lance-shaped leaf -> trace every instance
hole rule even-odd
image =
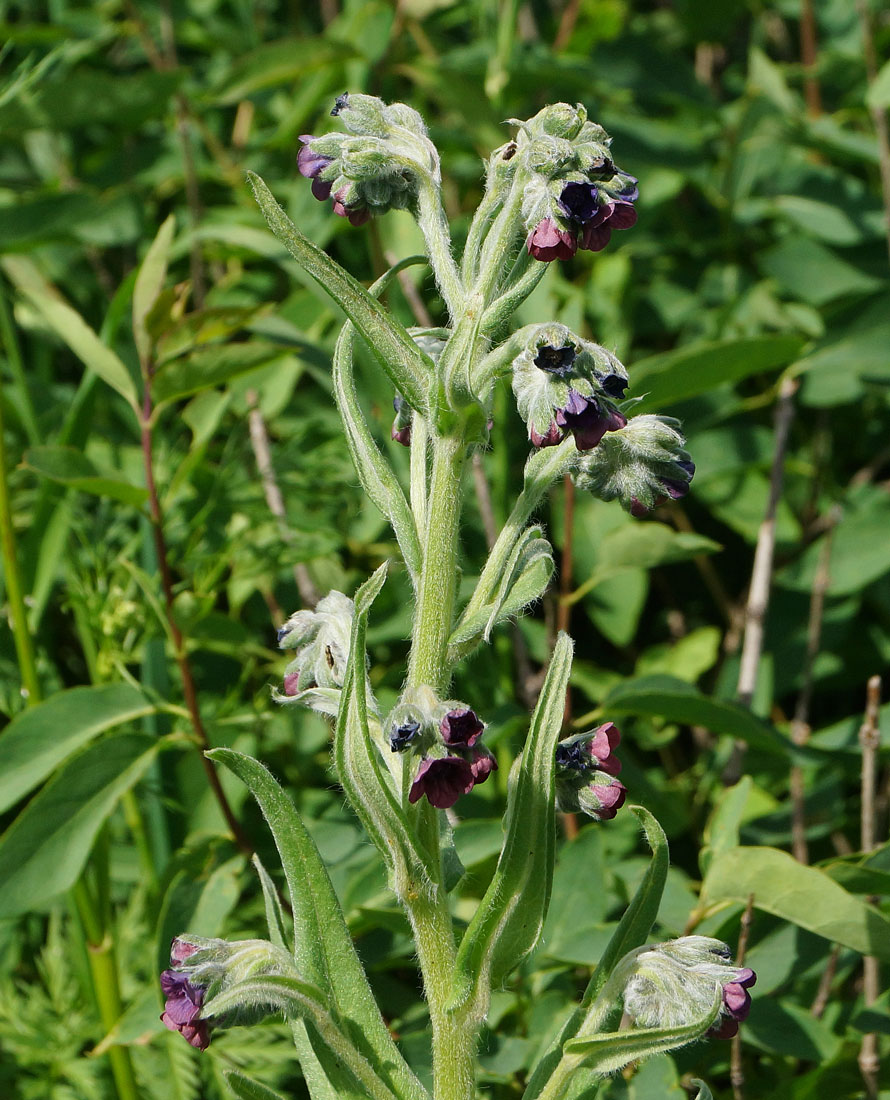
[[[251,1079],[241,1072],[234,1070],[224,1071],[226,1083],[234,1095],[240,1100],[286,1100],[282,1095]]]
[[[515,614],[542,596],[553,574],[552,548],[539,527],[533,527],[525,530],[517,541],[502,575],[500,584],[492,600],[477,608],[469,614],[465,611],[449,639],[448,661],[456,661],[467,655],[482,640],[488,641],[495,625]]]
[[[427,393],[434,374],[433,363],[421,351],[404,328],[395,321],[361,284],[345,271],[330,257],[305,237],[289,219],[260,177],[249,171],[248,176],[257,201],[272,231],[309,275],[313,277],[343,310],[364,338],[373,354],[390,378],[394,386],[408,401],[413,408],[426,412],[428,403]]]
[[[320,1060],[322,1065],[333,1074],[332,1081],[341,1097],[359,1097],[363,1100],[396,1100],[401,1094],[389,1087],[374,1069],[383,1068],[364,1057],[339,1027],[337,1022],[328,1010],[322,992],[311,984],[289,975],[265,975],[240,982],[207,1001],[202,1008],[202,1018],[224,1017],[228,1013],[234,1014],[248,1006],[268,1006],[283,1012],[289,1018],[299,1018],[305,1021],[316,1051],[321,1048]]]
[[[166,277],[169,254],[175,228],[175,217],[171,214],[162,224],[139,269],[134,286],[132,309],[134,337],[140,361],[144,368],[148,365],[152,350],[152,340],[146,325],[147,319],[163,288]]]
[[[421,570],[421,547],[415,522],[403,491],[392,469],[378,448],[364,419],[355,390],[352,365],[353,325],[347,322],[338,338],[333,361],[332,377],[336,402],[346,430],[347,441],[354,466],[369,497],[391,524],[415,587]]]
[[[627,807],[641,822],[653,856],[630,904],[625,911],[591,978],[581,1002],[538,1063],[523,1095],[523,1100],[539,1096],[559,1063],[564,1044],[576,1035],[582,1024],[589,1008],[600,992],[620,959],[646,942],[656,918],[666,883],[669,866],[669,851],[666,837],[658,822],[650,812],[639,806]],[[568,1100],[581,1095],[590,1074],[583,1070],[573,1078],[570,1089],[562,1100]]]
[[[401,1097],[424,1098],[424,1090],[403,1061],[383,1021],[358,958],[331,881],[315,845],[288,796],[262,764],[247,756],[228,749],[213,749],[206,755],[224,764],[242,780],[255,797],[272,832],[286,876],[294,915],[294,956],[299,972],[322,991],[333,1014],[358,1050],[364,1052],[398,1086]]]
[[[257,854],[253,854],[252,860],[260,881],[263,893],[265,911],[269,933],[270,942],[288,952],[293,954],[285,930],[285,916],[275,886]]]
[[[399,898],[414,890],[428,888],[435,871],[422,859],[390,773],[383,768],[377,746],[372,738],[369,726],[365,666],[365,639],[370,608],[384,581],[386,567],[384,563],[356,593],[350,654],[335,734],[334,757],[339,780],[354,810],[383,857],[392,878],[393,888]]]
[[[713,1100],[712,1094],[707,1084],[699,1079],[693,1078],[690,1083],[698,1088],[698,1092],[693,1100]]]
[[[511,783],[505,821],[505,839],[495,874],[463,938],[457,956],[454,992],[450,1007],[461,1012],[469,1010],[479,1019],[487,1012],[491,987],[497,987],[534,947],[540,935],[549,905],[555,851],[554,774],[556,745],[562,725],[566,688],[571,668],[573,644],[568,635],[560,633],[532,720],[529,736]]]
[[[715,995],[712,1005],[704,1015],[686,1025],[667,1028],[630,1029],[621,1031],[575,1038],[566,1042],[564,1049],[565,1058],[578,1059],[578,1068],[583,1068],[599,1076],[605,1076],[619,1071],[631,1062],[641,1060],[679,1048],[702,1037],[718,1018],[722,1002],[722,987],[715,981]]]

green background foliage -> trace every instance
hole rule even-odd
[[[384,871],[333,782],[325,721],[271,704],[285,661],[275,647],[275,626],[314,592],[352,591],[398,549],[383,519],[358,488],[333,404],[330,363],[342,316],[267,230],[244,175],[259,172],[300,229],[365,284],[423,245],[410,215],[398,211],[357,230],[315,201],[294,167],[299,134],[324,132],[333,98],[346,89],[407,101],[424,115],[443,158],[446,208],[458,243],[482,191],[482,158],[510,132],[503,119],[528,117],[549,101],[579,101],[611,132],[616,163],[640,179],[639,224],[600,253],[553,265],[515,322],[558,320],[616,351],[645,410],[681,416],[697,468],[691,495],[641,522],[602,502],[558,489],[540,515],[557,549],[557,592],[460,668],[454,692],[482,712],[502,770],[460,803],[454,843],[467,872],[455,892],[456,916],[468,922],[494,871],[508,774],[560,620],[577,642],[570,693],[573,729],[613,719],[621,725],[625,785],[665,826],[673,858],[655,931],[663,939],[691,930],[738,942],[742,912],[755,895],[746,959],[759,976],[742,1046],[746,1098],[863,1095],[856,1055],[864,1033],[890,1034],[887,998],[865,1005],[861,954],[888,959],[887,774],[880,772],[878,849],[861,852],[859,731],[867,678],[890,660],[890,383],[887,239],[872,115],[890,102],[886,65],[868,90],[860,16],[848,0],[817,3],[815,64],[802,63],[800,5],[795,2],[416,0],[333,0],[294,6],[201,0],[154,4],[52,2],[0,6],[0,397],[12,526],[41,703],[28,707],[12,631],[0,631],[0,882],[0,1093],[15,1100],[227,1097],[222,1072],[238,1068],[289,1096],[307,1095],[282,1022],[223,1033],[201,1057],[161,1029],[156,978],[173,934],[257,936],[264,924],[260,885],[213,798],[196,747],[174,651],[181,632],[209,744],[258,755],[288,787],[326,862],[388,1025],[418,1075],[428,1076],[428,1025],[406,921],[386,889]],[[542,943],[494,999],[480,1061],[482,1085],[497,1100],[513,1099],[570,1012],[649,862],[636,817],[626,813],[606,825],[565,824]],[[742,617],[756,539],[768,505],[775,441],[773,413],[781,385],[796,389],[776,521],[776,564],[756,691],[749,710],[737,702]],[[608,1100],[679,1097],[693,1075],[729,1096],[729,1043],[710,1042],[650,1062],[607,1083]],[[384,708],[397,697],[410,625],[410,583],[395,561],[368,627],[372,684]],[[496,395],[491,447],[482,459],[495,525],[505,520],[529,446],[507,387]],[[154,459],[174,594],[171,628],[151,529],[138,425],[140,358],[156,346]],[[392,384],[358,348],[358,391],[391,461],[406,476],[406,457],[390,439]],[[222,774],[227,799],[266,866],[276,867],[271,838],[243,786]],[[484,497],[473,502],[462,534],[466,588],[485,560]],[[286,514],[271,513],[250,432],[261,415]],[[146,261],[135,333],[130,323],[137,269],[169,217],[170,271]],[[808,867],[791,859],[793,768],[803,785]],[[86,943],[103,942],[120,1001],[109,1007]],[[407,274],[436,324],[444,310],[423,267]],[[418,323],[412,294],[393,287],[387,304],[405,325]],[[875,4],[874,41],[880,65],[890,28]],[[882,709],[879,734],[890,740],[890,709]]]

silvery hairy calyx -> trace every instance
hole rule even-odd
[[[478,1043],[492,995],[537,945],[550,900],[558,811],[587,814],[604,828],[620,812],[636,814],[652,852],[651,864],[573,1013],[529,1072],[525,1100],[591,1096],[603,1078],[632,1063],[710,1035],[729,1036],[747,1013],[754,973],[732,965],[726,945],[697,936],[647,946],[669,868],[666,838],[650,812],[624,802],[618,728],[610,721],[560,739],[574,643],[564,633],[557,638],[522,752],[509,769],[503,843],[494,876],[467,926],[453,922],[448,896],[461,875],[449,824],[463,797],[496,773],[483,690],[464,699],[452,696],[452,671],[502,624],[542,597],[554,571],[552,548],[532,517],[553,482],[571,474],[578,486],[639,516],[687,493],[694,470],[676,419],[634,414],[628,372],[613,352],[551,320],[510,331],[510,318],[553,262],[609,246],[612,230],[630,230],[636,220],[637,181],[614,162],[609,135],[578,106],[554,104],[527,121],[511,120],[514,135],[487,160],[485,191],[458,261],[442,206],[439,155],[420,116],[411,107],[357,94],[339,96],[333,108],[335,131],[302,137],[297,166],[318,200],[357,227],[395,207],[411,210],[424,234],[427,255],[403,260],[367,290],[298,231],[257,176],[250,176],[255,195],[274,234],[347,315],[332,360],[333,389],[349,450],[364,491],[392,525],[414,596],[410,654],[400,698],[389,714],[375,700],[365,640],[374,601],[387,579],[385,563],[352,595],[334,592],[288,619],[277,639],[290,658],[273,696],[279,705],[311,707],[333,720],[333,763],[341,789],[386,865],[389,885],[410,922],[430,1017],[433,1098],[472,1100]],[[291,919],[263,866],[256,861],[266,903],[269,939],[233,942],[178,936],[163,977],[166,1025],[203,1050],[218,1030],[277,1012],[288,1020],[312,1098],[420,1100],[431,1095],[406,1062],[374,1000],[323,861],[289,798],[260,762],[220,748],[210,753],[250,787],[274,835],[286,879]],[[511,512],[468,598],[458,599],[461,515],[467,459],[487,447],[494,391],[509,385],[527,430],[528,457]],[[383,308],[379,297],[400,270],[416,262],[431,267],[448,324],[434,329],[405,329]],[[395,414],[390,440],[377,440],[363,414],[355,389],[352,352],[358,334],[391,384]],[[265,1087],[232,1070],[229,1083],[239,1097],[272,1096]],[[401,446],[410,448],[410,474],[403,486],[388,458]]]

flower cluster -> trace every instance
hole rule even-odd
[[[609,154],[610,139],[602,127],[589,121],[584,106],[561,103],[546,107],[529,121],[519,122],[520,130],[516,140],[518,160],[530,174],[524,186],[522,212],[528,234],[526,244],[529,253],[539,261],[571,258],[579,248],[597,252],[608,244],[613,229],[629,229],[636,223],[637,180],[617,167]]]
[[[578,734],[559,743],[556,750],[556,807],[563,812],[583,812],[599,821],[613,819],[624,803],[627,789],[616,777],[621,772],[621,763],[613,754],[620,741],[620,730],[610,721],[588,732]]]
[[[747,1018],[751,1003],[749,988],[756,983],[756,975],[750,968],[732,966],[729,947],[721,941],[703,936],[688,936],[644,949],[634,957],[632,971],[624,990],[625,1011],[640,1027],[681,1027],[705,1015],[712,1004],[719,988],[721,1000],[719,1015],[707,1034],[719,1038],[731,1038],[738,1032],[739,1024]]]
[[[321,201],[331,198],[334,212],[356,226],[364,224],[371,215],[411,206],[416,198],[419,172],[438,173],[438,158],[420,115],[405,104],[386,105],[376,97],[359,94],[342,94],[330,114],[337,116],[349,133],[334,132],[320,136],[303,135],[297,161],[299,173],[312,180],[312,194]]]
[[[167,1028],[180,1033],[190,1045],[200,1050],[206,1049],[210,1041],[209,1023],[199,1018],[205,995],[205,987],[190,980],[189,976],[178,969],[166,969],[160,976],[160,985],[165,998],[164,1011],[160,1018]],[[170,960],[173,967],[181,968],[188,958],[200,950],[198,946],[178,936],[172,943]]]
[[[576,336],[564,325],[554,323],[532,327],[523,349],[512,362],[512,385],[520,414],[527,423],[531,442],[538,447],[556,445],[571,432],[579,452],[596,448],[607,432],[614,432],[626,425],[627,419],[617,407],[614,399],[621,397],[627,384],[627,372],[618,359],[605,348]]]
[[[393,752],[411,752],[421,757],[409,791],[409,802],[415,803],[424,795],[435,808],[444,809],[452,807],[460,796],[470,792],[474,786],[484,782],[497,767],[497,762],[491,753],[479,743],[485,727],[474,711],[466,705],[453,701],[441,703],[431,691],[422,688],[405,697],[393,712],[388,723],[390,746]]]
[[[668,499],[681,499],[687,493],[696,468],[684,446],[685,442],[676,419],[652,414],[644,414],[630,419],[621,429],[612,433],[595,452],[581,457],[576,475],[577,486],[606,501],[617,499],[634,516],[641,517]]]

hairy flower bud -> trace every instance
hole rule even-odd
[[[582,812],[600,821],[613,819],[626,800],[626,787],[615,777],[621,772],[621,763],[613,752],[620,742],[620,732],[614,723],[608,722],[593,730],[570,737],[558,743],[556,750],[556,807],[563,812]]]
[[[320,600],[314,611],[300,610],[292,615],[278,633],[279,648],[296,650],[294,658],[285,669],[283,692],[273,689],[273,697],[279,702],[303,702],[329,713],[329,706],[318,707],[319,701],[317,689],[341,689],[345,677],[354,611],[353,601],[338,591],[333,591]]]
[[[650,414],[644,414],[628,420],[625,426],[609,435],[595,451],[581,458],[576,476],[577,486],[606,501],[617,498],[628,511],[639,517],[667,499],[680,499],[688,493],[695,467],[684,447],[685,441],[676,419]]]
[[[688,936],[641,950],[628,958],[629,977],[624,988],[625,1011],[639,1026],[667,1028],[683,1026],[703,1017],[714,1002],[718,988],[721,995],[720,1015],[708,1034],[728,1039],[737,1033],[739,1023],[747,1017],[751,1001],[748,988],[756,983],[756,976],[750,968],[732,966],[729,947],[718,940],[701,936]]]
[[[287,953],[264,940],[229,941],[188,935],[175,937],[170,952],[171,968],[161,973],[160,982],[166,1005],[160,1019],[168,1029],[180,1032],[189,1044],[202,1051],[210,1044],[211,1030],[255,1022],[276,1010],[272,1007],[246,1002],[220,1016],[215,1014],[207,1017],[204,1006],[211,998],[253,976],[286,973],[293,968]]]
[[[607,380],[614,392],[615,382],[627,377],[625,369],[617,358],[606,349],[576,336],[566,326],[554,323],[537,326],[531,329],[524,348],[513,361],[513,388],[520,414],[528,425],[530,439],[535,446],[548,446],[558,443],[571,431],[579,451],[597,447],[606,432],[613,432],[624,426],[626,420],[600,379]]]

